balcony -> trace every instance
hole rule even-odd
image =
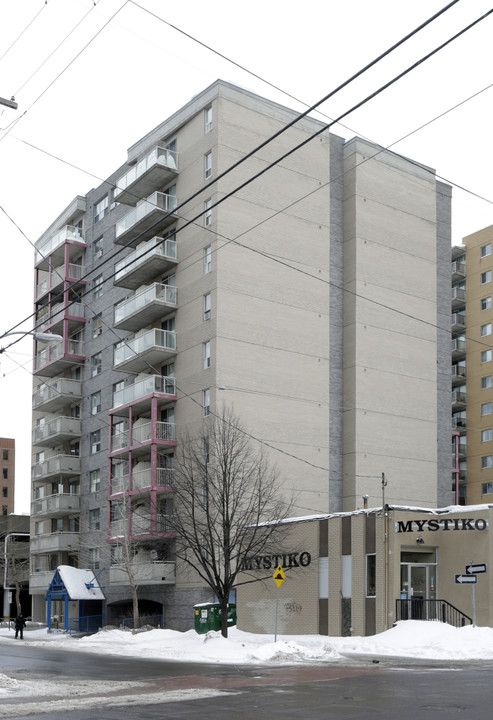
[[[176,446],[176,437],[175,424],[157,421],[154,426],[150,421],[140,425],[134,425],[132,429],[132,438],[129,432],[121,432],[116,434],[111,437],[111,453],[131,448],[134,456],[140,453],[148,453],[150,444],[157,444],[167,446]]]
[[[36,464],[31,467],[31,477],[33,481],[45,480],[51,478],[61,479],[68,478],[80,475],[81,469],[80,458],[74,455],[58,455]]]
[[[460,410],[465,408],[467,403],[467,397],[466,392],[460,391],[452,391],[452,406],[453,410]]]
[[[129,405],[133,406],[131,411],[139,413],[148,407],[152,396],[159,395],[160,404],[176,400],[176,394],[175,379],[171,377],[165,377],[158,375],[150,375],[145,378],[138,381],[133,384],[116,391],[113,396],[113,407],[111,412],[126,416],[129,414]]]
[[[81,381],[58,377],[50,381],[49,384],[43,384],[38,387],[33,394],[32,403],[33,410],[41,410],[52,413],[60,410],[68,404],[80,400],[82,396],[81,385]]]
[[[46,514],[54,517],[58,517],[80,512],[80,496],[73,494],[56,494],[50,496],[34,500],[31,504],[31,515],[42,515]]]
[[[46,592],[53,578],[55,570],[51,570],[49,571],[36,571],[30,575],[29,580],[29,589],[31,594],[35,592],[41,591]]]
[[[454,363],[451,367],[452,377],[452,386],[459,384],[463,384],[466,379],[466,365],[455,365]]]
[[[156,487],[168,490],[174,488],[174,470],[171,468],[157,468],[155,472],[155,477],[153,482],[152,468],[148,468],[141,470],[133,470],[131,478],[128,474],[120,477],[114,477],[111,481],[111,495],[121,494],[130,490],[146,490],[152,487]]]
[[[53,377],[59,374],[73,364],[78,364],[85,359],[83,355],[83,342],[68,339],[66,352],[64,352],[64,342],[55,343],[51,343],[34,357],[34,374],[38,374],[42,376]]]
[[[452,360],[458,360],[463,358],[465,354],[466,350],[466,342],[465,338],[455,338],[451,340],[451,344]]]
[[[175,286],[154,283],[130,298],[116,305],[114,312],[114,327],[135,332],[141,328],[151,325],[154,321],[163,318],[175,310],[177,305],[177,290]]]
[[[452,417],[452,429],[461,433],[461,434],[465,433],[467,425],[467,421],[466,418],[456,417]]]
[[[167,184],[173,180],[178,173],[178,160],[176,151],[161,147],[156,147],[151,152],[138,162],[123,176],[117,181],[113,199],[121,203],[135,206],[138,200],[149,195],[154,190]]]
[[[65,552],[68,551],[74,552],[79,550],[79,542],[80,544],[79,534],[74,532],[62,532],[57,532],[39,535],[31,537],[30,546],[30,554]]]
[[[465,279],[466,273],[466,266],[464,262],[455,261],[451,263],[452,283],[457,283]]]
[[[65,319],[67,320],[68,328],[70,333],[74,333],[76,327],[85,321],[85,308],[84,304],[76,302],[71,302],[66,305],[63,301],[52,305],[47,312],[43,306],[42,314],[38,313],[37,318],[37,330],[43,332],[48,330],[56,334],[62,334]]]
[[[114,285],[134,290],[141,286],[149,279],[165,273],[177,264],[177,241],[173,238],[164,239],[155,237],[140,246],[115,265],[115,272]]]
[[[139,585],[152,585],[175,584],[175,562],[150,561],[145,563],[134,564],[132,571],[135,582]],[[110,567],[110,585],[129,585],[128,575],[125,571],[122,566],[115,565]]]
[[[80,437],[81,433],[81,420],[77,418],[60,416],[34,428],[32,432],[32,446],[54,447],[63,443]]]
[[[115,243],[135,245],[144,239],[145,233],[157,230],[157,228],[163,229],[176,221],[177,217],[173,212],[177,206],[177,198],[173,195],[160,192],[155,192],[146,199],[142,201],[132,210],[116,223],[115,238]]]
[[[73,247],[69,247],[69,259],[76,259],[76,255],[80,255],[80,249],[85,247],[84,233],[80,228],[73,226],[67,225],[46,240],[36,244],[35,261],[35,265],[45,269],[62,264],[65,258],[65,244],[67,243]]]
[[[455,311],[459,309],[465,305],[466,301],[466,290],[462,288],[452,287],[452,310]]]
[[[159,368],[176,354],[176,333],[173,331],[167,331],[154,328],[133,339],[121,345],[114,350],[114,370],[123,370],[127,372],[141,372],[149,370],[149,366]]]
[[[462,333],[465,331],[466,323],[466,317],[464,313],[452,313],[451,320],[451,327],[452,333]]]

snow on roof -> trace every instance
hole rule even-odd
[[[67,592],[71,600],[104,600],[105,598],[97,579],[93,571],[89,569],[80,569],[69,566],[61,565],[57,569]],[[87,587],[90,583],[94,587]]]

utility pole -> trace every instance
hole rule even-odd
[[[10,100],[0,97],[0,105],[3,105],[12,109],[18,109],[18,105],[13,95]]]

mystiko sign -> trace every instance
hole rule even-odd
[[[489,524],[488,520],[481,518],[455,518],[446,517],[442,518],[435,518],[416,520],[395,521],[395,533],[407,533],[422,532],[426,530],[431,532],[442,531],[482,531],[489,530]]]

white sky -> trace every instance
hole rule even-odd
[[[77,194],[86,194],[127,158],[125,149],[219,77],[301,111],[305,107],[222,59],[152,16],[151,12],[207,44],[310,106],[442,7],[446,0],[418,0],[404,5],[393,0],[313,0],[307,3],[251,0],[242,11],[223,0],[186,0],[176,3],[143,0],[138,4],[125,0],[58,0],[4,0],[0,5],[0,97],[16,96],[18,111],[0,107],[0,129],[21,118],[8,134],[0,130],[0,235],[2,246],[0,269],[0,336],[30,316],[33,306],[33,243]],[[333,130],[347,139],[358,133],[386,147],[460,103],[460,107],[394,146],[395,151],[435,168],[440,176],[462,187],[453,189],[453,242],[491,223],[491,121],[493,105],[491,66],[493,15],[344,121],[350,129],[337,126]],[[29,511],[31,376],[31,340],[25,340],[0,358],[0,436],[17,439],[17,482],[16,513]],[[320,109],[331,118],[339,115],[491,8],[487,0],[461,1],[437,21]],[[6,51],[39,11],[38,16],[10,51]],[[32,323],[27,319],[19,329],[31,329]],[[55,50],[76,24],[78,28]]]
[[[157,660],[167,660],[240,665],[259,664],[269,665],[343,663],[349,658],[369,661],[373,659],[392,658],[439,660],[450,662],[493,659],[493,628],[468,626],[460,629],[438,622],[402,621],[389,631],[370,637],[278,636],[276,643],[273,635],[255,635],[230,628],[228,640],[215,631],[200,636],[193,630],[183,633],[170,630],[154,630],[137,634],[115,630],[102,631],[94,635],[78,639],[62,634],[48,634],[46,629],[25,631],[23,643],[30,645],[111,655]],[[86,710],[107,705],[154,702],[174,702],[205,697],[203,689],[156,693],[152,686],[147,693],[139,693],[142,682],[128,683],[100,682],[82,679],[75,681],[17,679],[8,674],[0,674],[0,718],[12,718],[20,715],[67,710]],[[5,653],[14,641],[14,631],[0,628],[0,647]],[[104,698],[98,695],[120,689],[121,697]],[[220,695],[221,691],[210,690],[211,695]],[[61,698],[57,702],[49,695]]]

